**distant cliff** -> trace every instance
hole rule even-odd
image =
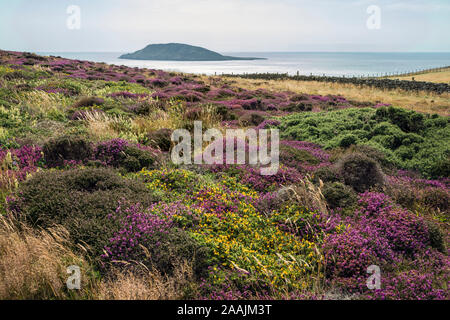
[[[121,59],[148,60],[161,60],[184,61],[216,61],[239,60],[261,60],[266,58],[242,57],[237,57],[225,56],[210,50],[200,47],[176,43],[171,43],[167,44],[151,44],[144,48],[133,53],[125,54],[119,57]]]

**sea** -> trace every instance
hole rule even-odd
[[[403,53],[397,52],[393,53],[345,52],[222,52],[222,54],[239,57],[251,57],[266,58],[266,60],[247,60],[203,62],[177,61],[150,61],[118,59],[124,52],[38,52],[38,54],[60,56],[66,58],[99,62],[104,62],[109,64],[122,65],[180,72],[211,75],[255,73],[282,73],[306,75],[347,76],[378,76],[414,72],[420,70],[450,66],[450,52],[444,53]]]

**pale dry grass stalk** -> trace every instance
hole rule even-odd
[[[88,293],[91,281],[86,277],[82,277],[82,290],[72,294],[66,290],[66,281],[69,276],[66,268],[71,265],[79,265],[84,275],[89,268],[85,260],[69,249],[68,231],[59,225],[46,231],[41,230],[37,231],[8,217],[0,216],[0,300],[11,299],[67,299],[75,295],[82,296]]]
[[[150,270],[143,267],[144,272],[135,273],[128,271],[122,271],[114,270],[108,277],[100,282],[96,290],[95,299],[104,300],[174,300],[183,298],[183,290],[188,284],[193,282],[194,276],[193,270],[191,264],[186,261],[178,263],[171,276],[163,275],[155,269]]]
[[[131,140],[136,140],[138,136],[134,133],[138,130],[137,129],[130,119],[119,115],[110,115],[103,113],[92,111],[87,111],[83,116],[84,120],[90,136],[94,141],[101,141],[118,138],[127,138]]]
[[[319,210],[320,212],[325,214],[328,213],[327,203],[325,198],[322,193],[323,183],[320,179],[319,185],[317,186],[312,182],[309,176],[307,176],[296,185],[293,185],[285,188],[284,192],[286,192],[290,198],[295,200],[296,202],[305,207],[308,208]]]
[[[149,133],[161,129],[168,129],[175,130],[189,127],[189,124],[195,120],[187,120],[185,116],[186,108],[184,105],[175,105],[173,106],[168,106],[166,110],[159,109],[155,110],[146,116],[140,116],[136,117],[132,120],[133,126],[139,133]],[[215,107],[211,105],[206,105],[201,108],[198,118],[198,121],[202,121],[203,128],[215,128],[220,129],[221,125],[221,117],[217,112]]]
[[[66,98],[61,95],[53,94],[49,94],[43,91],[37,90],[26,92],[21,92],[21,98],[22,104],[30,109],[34,113],[38,115],[43,115],[47,114],[51,112],[57,112],[64,113],[64,107]]]

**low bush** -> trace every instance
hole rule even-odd
[[[156,149],[160,149],[162,151],[169,151],[172,145],[171,137],[172,131],[173,130],[163,128],[152,132],[148,134],[148,145]]]
[[[104,104],[105,102],[105,100],[101,98],[97,97],[86,97],[79,99],[72,107],[76,109],[89,107],[96,106],[100,106]]]
[[[108,245],[105,248],[106,254],[102,256],[109,261],[128,261],[131,265],[138,263],[145,265],[150,269],[155,268],[161,273],[171,275],[178,262],[185,260],[192,262],[194,271],[198,276],[205,272],[207,266],[208,250],[200,246],[183,230],[175,227],[170,216],[166,215],[171,213],[170,207],[163,205],[161,209],[155,205],[146,210],[139,204],[127,206],[124,208],[122,203],[117,209],[114,215],[111,215],[111,219],[116,220],[120,224],[120,228],[109,241]]]
[[[146,147],[131,144],[127,140],[119,139],[112,139],[114,140],[105,141],[98,144],[97,145],[94,150],[94,160],[106,165],[121,168],[128,172],[137,172],[144,168],[152,169],[156,161],[156,153],[150,148],[146,149]]]
[[[338,172],[343,178],[344,182],[358,192],[363,192],[373,187],[382,185],[384,182],[383,174],[377,162],[361,154],[355,153],[343,157],[337,164]]]
[[[56,167],[63,166],[66,161],[83,161],[91,157],[93,150],[91,143],[83,137],[79,136],[63,136],[50,140],[44,144],[43,149],[44,156],[46,163],[49,167]]]
[[[257,126],[265,120],[265,119],[261,114],[252,112],[254,113],[247,113],[243,115],[239,118],[239,122],[242,126],[246,127],[251,126]]]
[[[16,195],[9,203],[9,208],[20,217],[35,226],[46,228],[59,224],[67,228],[74,243],[87,244],[92,250],[93,257],[98,257],[103,251],[103,247],[111,237],[112,233],[118,228],[107,216],[116,210],[118,202],[124,198],[131,201],[140,202],[144,205],[149,205],[154,201],[153,197],[143,183],[138,181],[122,178],[113,169],[104,169],[88,168],[63,171],[48,171],[38,173],[21,185]]]
[[[341,208],[345,208],[353,206],[356,202],[357,198],[356,194],[353,189],[339,182],[336,182],[325,184],[322,192],[327,202],[328,206],[332,209]]]

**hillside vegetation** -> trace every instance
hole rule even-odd
[[[281,81],[264,84],[236,78],[208,77],[35,55],[31,53],[0,51],[0,299],[431,299],[448,299],[449,262],[448,255],[449,225],[449,124],[447,116],[409,111],[380,94],[375,103],[370,96],[345,96],[348,92],[321,82],[321,94],[300,86],[292,87]],[[278,173],[268,176],[260,175],[260,165],[175,165],[170,160],[171,134],[176,128],[192,131],[196,120],[201,120],[204,128],[217,128],[222,131],[229,128],[279,128],[281,136]],[[79,265],[82,276],[82,290],[68,290],[66,267]],[[373,291],[366,286],[369,265],[378,265],[382,271],[382,288]],[[431,95],[435,102],[447,101],[446,93]],[[412,99],[419,102],[420,94],[411,94]]]

